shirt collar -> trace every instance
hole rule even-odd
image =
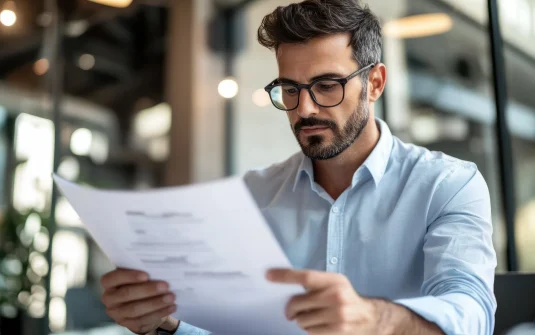
[[[314,178],[313,165],[311,159],[307,157],[303,154],[301,153],[302,158],[299,166],[297,172],[294,183],[293,191],[295,192],[295,191],[300,180],[303,174],[309,175],[308,176],[311,188],[315,187],[314,186]]]
[[[376,121],[380,131],[380,138],[376,146],[363,164],[368,170],[372,176],[376,185],[379,185],[384,175],[392,152],[393,140],[392,134],[387,124],[382,120],[377,118]],[[355,173],[353,180],[353,187],[356,181],[357,174]]]
[[[380,183],[385,173],[388,162],[392,151],[393,137],[391,132],[387,124],[383,120],[376,118],[376,122],[380,130],[380,138],[376,146],[363,164],[363,165],[370,173],[374,181],[376,186]],[[314,176],[313,165],[311,159],[302,154],[302,159],[297,171],[293,188],[294,193],[303,174],[307,174],[312,189],[314,186]],[[356,171],[353,177],[352,187],[354,187],[358,179],[358,170]]]

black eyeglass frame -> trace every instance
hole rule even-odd
[[[294,110],[298,108],[300,103],[300,94],[302,89],[306,89],[309,93],[315,103],[319,106],[325,108],[331,108],[335,107],[339,105],[344,101],[345,97],[345,87],[348,82],[352,79],[363,73],[366,70],[374,68],[377,64],[371,64],[354,72],[348,76],[344,78],[319,78],[313,81],[309,84],[282,83],[277,80],[272,82],[264,88],[269,95],[272,103],[277,109],[285,111],[290,111]],[[334,105],[330,106],[323,105],[318,102],[311,88],[317,83],[322,81],[332,81],[337,82],[342,85],[343,90],[343,94],[342,98],[340,102]],[[295,108],[289,109],[283,109],[277,106],[273,100],[271,92],[274,88],[282,85],[286,85],[294,87],[298,90],[298,95],[297,104]]]

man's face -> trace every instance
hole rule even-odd
[[[354,143],[368,122],[369,116],[368,100],[366,87],[362,85],[361,77],[357,76],[349,81],[345,87],[345,97],[341,104],[335,107],[328,108],[322,107],[316,104],[307,90],[301,90],[299,98],[299,105],[297,109],[288,112],[288,116],[295,135],[305,155],[315,160],[326,160],[337,156]],[[281,44],[278,50],[277,57],[279,69],[279,78],[287,79],[300,84],[309,84],[313,78],[322,77],[327,74],[326,78],[344,78],[358,70],[358,66],[352,55],[352,49],[349,45],[350,38],[349,34],[337,34],[313,39],[305,44]]]

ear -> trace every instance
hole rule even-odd
[[[379,62],[370,72],[368,81],[369,93],[369,102],[376,102],[381,96],[384,91],[386,83],[387,77],[387,70],[385,65]]]

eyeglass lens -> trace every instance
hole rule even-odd
[[[342,84],[336,81],[326,80],[316,82],[312,87],[311,90],[317,104],[323,107],[332,107],[337,105],[342,102],[344,95],[344,88]],[[290,84],[282,84],[273,88],[270,93],[273,104],[278,108],[284,110],[292,110],[298,107],[299,101],[299,89]]]

